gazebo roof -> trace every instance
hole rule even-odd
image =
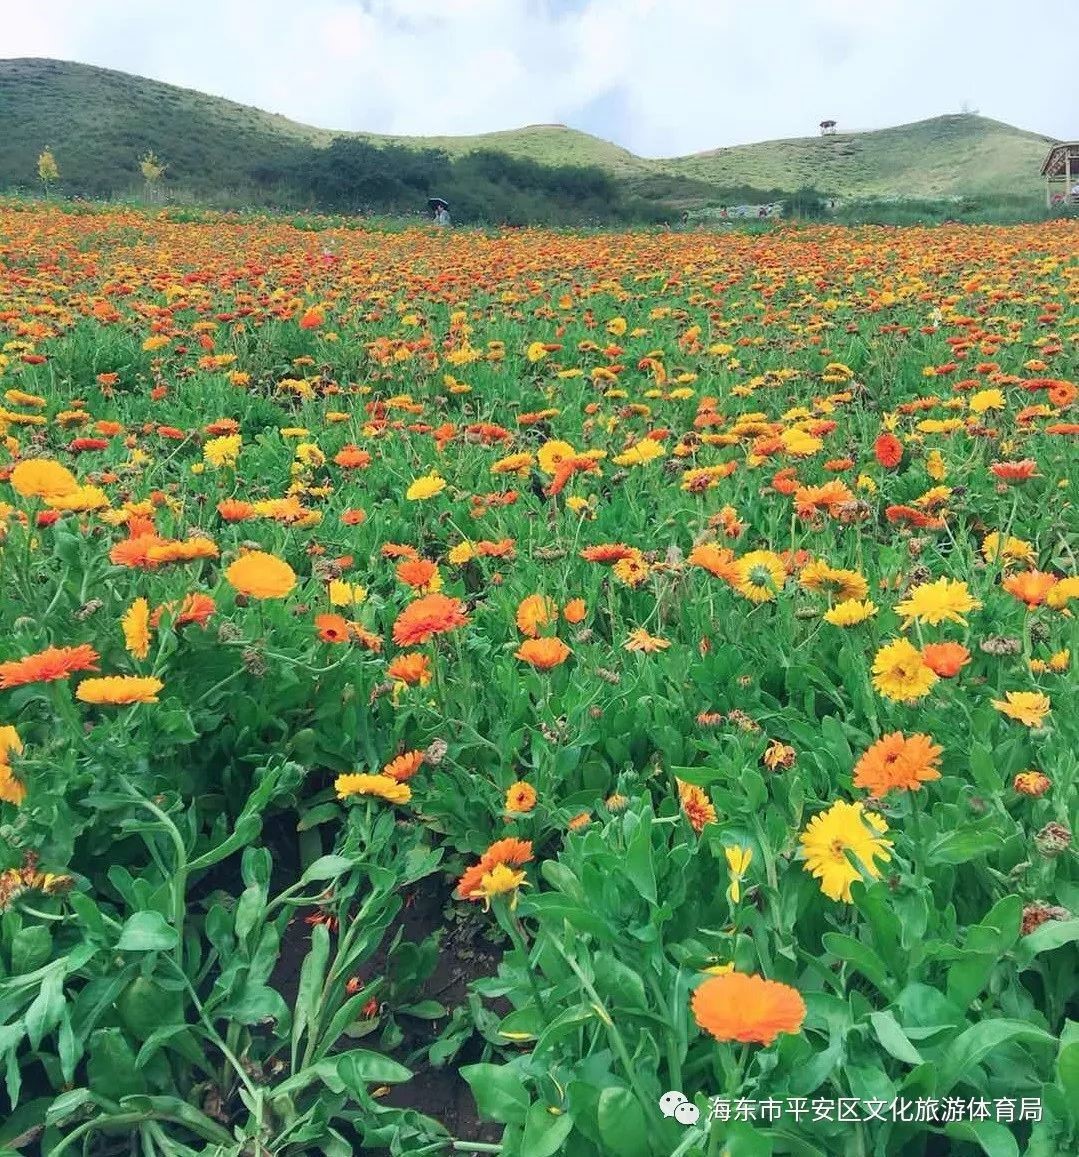
[[[1079,143],[1078,140],[1069,142],[1060,142],[1052,146],[1042,167],[1041,174],[1047,177],[1065,177],[1065,160],[1069,153],[1073,162],[1072,169],[1073,173],[1079,174]]]

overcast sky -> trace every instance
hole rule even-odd
[[[0,0],[0,57],[45,56],[105,66],[221,95],[324,128],[404,134],[467,134],[551,121],[569,124],[648,156],[668,156],[759,140],[811,134],[825,116],[850,129],[878,128],[967,109],[1054,137],[1079,138],[1079,0],[548,0],[103,0]]]

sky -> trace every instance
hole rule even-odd
[[[974,111],[1048,136],[1079,139],[1079,75],[1073,46],[1079,42],[1079,0],[666,0],[182,0],[0,0],[0,57],[43,56],[108,67],[223,96],[323,128],[409,135],[469,134],[543,123],[565,123],[650,157],[672,156],[761,140],[813,134],[824,117],[851,131],[886,127],[942,114]],[[1054,55],[1057,44],[1070,44],[1070,57]]]

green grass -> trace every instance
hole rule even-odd
[[[62,61],[26,58],[0,61],[0,188],[32,187],[36,182],[36,158],[46,144],[55,151],[63,183],[100,196],[128,191],[142,183],[136,158],[150,147],[168,162],[168,184],[205,194],[244,186],[243,174],[292,145],[327,145],[335,135],[354,135],[373,142],[440,148],[453,157],[488,148],[540,163],[597,166],[626,183],[634,194],[686,207],[750,197],[752,189],[769,195],[810,185],[839,198],[878,196],[933,198],[974,194],[1040,198],[1039,168],[1051,139],[974,115],[947,116],[873,132],[763,142],[670,159],[643,159],[616,145],[562,125],[539,125],[472,136],[399,137],[365,133],[336,134],[218,97],[111,70]]]

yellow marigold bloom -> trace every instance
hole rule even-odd
[[[1050,607],[1057,610],[1065,609],[1071,600],[1079,598],[1079,576],[1069,576],[1059,581],[1050,591],[1046,598],[1046,604]]]
[[[803,567],[798,576],[799,584],[808,590],[822,593],[843,600],[857,600],[864,599],[868,592],[868,582],[858,571],[835,568],[820,560],[816,560]]]
[[[549,440],[538,450],[537,457],[539,466],[543,473],[552,477],[556,472],[559,465],[577,456],[577,451],[569,442],[558,440]]]
[[[548,356],[548,351],[543,343],[538,341],[534,341],[527,346],[526,356],[529,362],[535,363],[543,359]]]
[[[1036,561],[1036,556],[1031,543],[1021,539],[1010,536],[1003,540],[1000,534],[995,531],[986,535],[982,542],[981,551],[986,561],[994,561],[1000,558],[1009,561],[1024,562],[1033,567]]]
[[[946,478],[947,472],[943,457],[939,450],[934,449],[927,455],[926,462],[926,469],[930,478],[937,482],[941,482]]]
[[[1005,693],[1005,700],[991,699],[992,706],[1003,714],[1029,727],[1039,727],[1051,709],[1051,699],[1041,692],[1009,692]]]
[[[632,556],[620,559],[612,568],[612,572],[619,581],[629,586],[634,587],[645,581],[650,573],[650,566],[638,552]]]
[[[170,344],[170,338],[163,335],[156,335],[145,339],[142,345],[142,350],[150,352],[164,348]]]
[[[147,657],[151,641],[150,626],[150,609],[146,597],[140,597],[133,602],[123,616],[122,625],[126,648],[131,655],[141,661]]]
[[[158,703],[158,694],[165,686],[159,679],[148,677],[126,676],[108,676],[85,678],[77,687],[76,698],[84,702],[97,705],[117,705],[121,706],[139,703]]]
[[[298,463],[305,467],[313,469],[324,465],[326,460],[324,452],[313,442],[299,443],[295,450],[294,456]]]
[[[854,599],[848,599],[839,603],[824,613],[823,619],[831,625],[845,628],[860,624],[875,615],[879,608],[870,600],[861,601]]]
[[[772,551],[758,550],[747,553],[735,562],[737,580],[734,584],[734,589],[740,594],[754,602],[759,603],[774,600],[785,583],[786,573],[782,559]]]
[[[1061,673],[1067,670],[1070,664],[1070,649],[1065,648],[1052,654],[1047,662],[1047,666],[1049,670],[1055,673]]]
[[[512,893],[510,904],[511,911],[516,905],[518,889],[526,883],[526,873],[524,869],[511,867],[503,862],[495,865],[481,876],[475,892],[484,898],[485,909],[489,909],[491,900],[496,896]]]
[[[225,571],[226,580],[240,593],[258,599],[277,599],[286,597],[296,585],[297,579],[294,571],[286,562],[266,552],[252,551],[240,556]]]
[[[534,455],[527,453],[516,453],[497,460],[490,468],[491,474],[515,474],[521,477],[526,477],[535,461]]]
[[[860,474],[856,481],[856,486],[860,489],[872,494],[877,492],[878,487],[874,479],[868,475],[864,474]]]
[[[102,510],[110,507],[110,500],[104,490],[97,486],[86,485],[76,487],[74,491],[61,495],[47,495],[45,501],[50,509],[71,512],[88,512],[96,510]]]
[[[203,460],[214,468],[231,467],[236,464],[242,447],[242,437],[238,433],[209,439],[203,447]]]
[[[432,472],[413,481],[406,491],[406,499],[410,501],[419,501],[428,499],[435,496],[443,491],[448,483],[436,473]]]
[[[645,438],[628,450],[614,457],[613,461],[616,465],[625,466],[644,465],[664,456],[665,452],[660,444],[653,439]]]
[[[18,756],[25,749],[14,725],[0,725],[0,765],[10,763],[10,758],[12,751]]]
[[[24,801],[26,793],[25,785],[14,775],[10,765],[11,754],[20,755],[23,751],[23,744],[13,725],[0,725],[0,800],[12,804],[17,807]]]
[[[507,789],[505,801],[505,808],[507,812],[515,814],[524,814],[530,812],[534,807],[537,801],[537,793],[535,788],[526,782],[518,781],[513,784]]]
[[[895,609],[905,619],[904,628],[909,627],[915,621],[933,626],[947,620],[967,625],[963,615],[981,607],[982,603],[971,595],[965,582],[942,577],[934,582],[920,584],[909,591],[907,599],[897,605]]]
[[[879,649],[874,660],[872,682],[879,693],[892,701],[910,703],[921,699],[939,679],[936,673],[926,664],[920,651],[904,638],[899,638]]]
[[[837,801],[832,807],[810,820],[800,839],[806,870],[819,880],[822,892],[831,899],[851,903],[851,884],[864,878],[863,871],[872,879],[879,879],[882,873],[876,861],[890,862],[891,841],[881,838],[889,831],[886,822],[876,812],[866,812],[862,803]]]
[[[730,883],[726,894],[732,904],[739,904],[741,896],[740,884],[746,873],[752,860],[753,853],[751,848],[735,846],[725,847],[724,851],[730,874]]]
[[[363,604],[367,597],[367,591],[363,586],[338,579],[333,579],[328,586],[328,594],[331,605],[338,607]]]
[[[447,560],[451,565],[462,565],[470,561],[476,557],[476,549],[472,543],[464,541],[451,549],[448,553]]]
[[[780,435],[781,440],[787,453],[797,457],[803,457],[810,456],[818,452],[823,446],[823,441],[805,431],[795,427],[784,430]]]
[[[1002,410],[1007,406],[1003,392],[999,389],[987,389],[976,393],[971,396],[968,404],[970,411],[976,414],[982,414],[991,410]]]
[[[623,645],[623,649],[632,652],[653,653],[667,649],[670,645],[669,641],[662,638],[650,635],[645,628],[641,627],[633,631]]]
[[[335,789],[339,800],[345,800],[352,796],[361,795],[379,798],[395,804],[407,803],[411,798],[411,789],[407,783],[399,782],[387,775],[375,774],[348,773],[337,776],[335,780]]]
[[[12,470],[9,481],[16,492],[25,498],[35,498],[56,497],[74,493],[78,488],[78,480],[64,467],[51,459],[30,459],[20,461]]]

